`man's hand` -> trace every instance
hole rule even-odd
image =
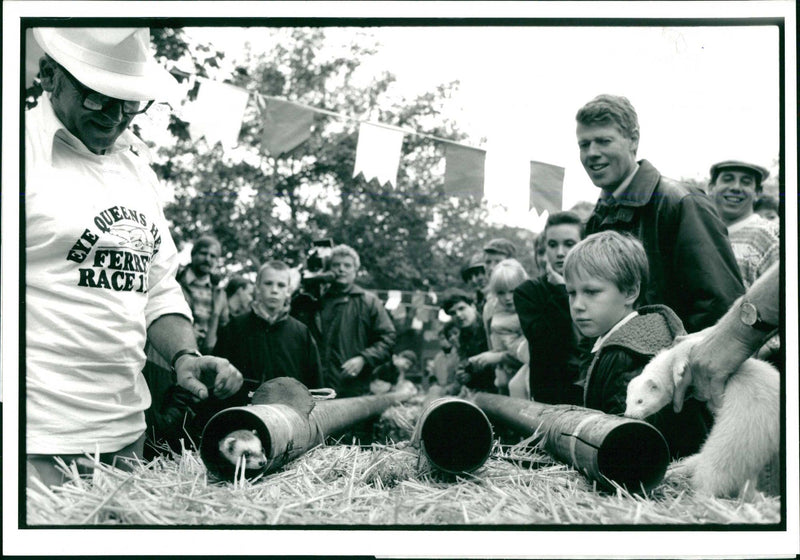
[[[355,377],[359,375],[363,369],[365,364],[365,359],[361,356],[356,356],[349,359],[341,365],[341,369],[345,374],[351,377]]]
[[[175,365],[177,384],[191,392],[198,401],[208,398],[208,387],[200,380],[204,377],[209,378],[213,376],[214,380],[213,394],[221,399],[227,398],[235,394],[241,387],[243,383],[243,376],[227,359],[211,356],[205,356],[199,357],[190,355],[180,356]]]
[[[694,392],[692,396],[701,401],[711,400],[715,407],[720,407],[725,385],[729,376],[736,371],[750,355],[745,345],[736,340],[735,333],[727,332],[714,326],[688,336],[697,340],[688,351],[683,379],[690,379]],[[688,383],[676,386],[673,398],[673,409],[677,412],[681,411]]]

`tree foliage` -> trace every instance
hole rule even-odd
[[[232,62],[234,70],[225,75],[218,70],[228,53],[219,52],[208,45],[192,44],[181,29],[152,30],[157,55],[193,68],[195,74],[240,86],[252,93],[236,149],[227,154],[221,147],[191,142],[186,123],[173,115],[169,126],[174,142],[160,147],[156,172],[174,191],[174,200],[165,207],[177,243],[189,242],[201,233],[212,233],[220,239],[228,268],[241,267],[251,271],[268,258],[283,258],[293,265],[300,264],[313,239],[330,238],[337,243],[347,243],[359,252],[362,262],[361,284],[382,289],[441,289],[460,281],[459,267],[491,237],[507,237],[516,243],[522,255],[529,253],[532,234],[524,230],[486,225],[487,210],[481,201],[448,197],[443,190],[444,165],[442,143],[429,137],[469,143],[456,124],[440,116],[458,83],[442,84],[433,91],[408,99],[395,93],[395,76],[385,71],[363,86],[356,78],[361,63],[376,52],[376,45],[355,40],[344,49],[326,49],[326,30],[319,28],[264,29],[272,46],[265,51],[251,49]],[[359,121],[369,120],[425,133],[405,135],[396,189],[352,177]],[[260,95],[280,97],[349,117],[344,119],[316,113],[311,138],[288,154],[275,158],[261,151],[262,122],[257,101]],[[196,95],[196,86],[188,95]]]

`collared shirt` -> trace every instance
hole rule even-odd
[[[625,201],[625,191],[633,180],[636,173],[639,169],[639,164],[635,161],[635,166],[629,174],[612,193],[609,194],[605,191],[601,191],[601,198],[606,201],[615,202]]]
[[[26,113],[26,169],[24,199],[26,215],[26,324],[27,452],[33,454],[63,454],[116,451],[138,439],[145,428],[144,411],[150,404],[150,396],[142,373],[146,328],[161,315],[177,313],[191,318],[180,288],[174,279],[178,256],[159,200],[156,177],[142,154],[145,149],[130,132],[125,132],[105,155],[93,154],[61,124],[45,94],[36,107]]]

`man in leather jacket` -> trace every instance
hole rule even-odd
[[[581,163],[594,184],[602,189],[600,198],[586,225],[586,235],[609,229],[631,233],[643,243],[649,260],[650,278],[644,304],[666,304],[678,314],[688,332],[695,332],[714,324],[744,291],[740,273],[728,239],[725,227],[715,210],[712,202],[703,191],[663,177],[649,161],[636,159],[639,137],[638,116],[627,98],[601,94],[583,106],[576,115],[578,141]]]

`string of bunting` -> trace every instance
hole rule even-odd
[[[361,175],[368,181],[375,180],[382,186],[389,184],[396,189],[403,139],[407,133],[444,143],[445,159],[444,190],[452,196],[483,198],[484,187],[486,151],[481,149],[431,135],[382,123],[359,121],[359,128],[353,177]],[[238,87],[203,78],[197,78],[200,83],[196,100],[184,109],[182,117],[189,122],[193,141],[204,137],[210,146],[219,141],[225,149],[237,144],[247,98],[251,93]],[[263,121],[262,150],[275,159],[292,151],[311,137],[314,113],[324,114],[342,120],[358,120],[339,113],[255,92],[255,101]],[[535,208],[539,214],[547,210],[551,213],[561,211],[564,173],[565,168],[542,162],[530,161],[529,208]]]
[[[396,189],[403,137],[408,133],[445,144],[445,166],[444,189],[450,196],[482,198],[484,193],[486,151],[428,134],[380,123],[359,121],[359,129],[353,177],[362,174],[366,181],[377,180],[382,187],[388,183]],[[180,79],[189,78],[190,89],[198,82],[197,99],[177,109],[178,116],[189,123],[189,133],[195,143],[204,138],[209,147],[221,142],[223,149],[236,147],[250,93],[244,89],[230,84],[200,77],[175,67],[169,70]],[[290,152],[310,138],[314,113],[324,114],[343,120],[358,120],[335,112],[279,98],[256,93],[255,100],[263,121],[262,150],[275,159]],[[550,213],[561,211],[564,173],[564,168],[537,161],[530,161],[529,208],[535,208],[540,215],[547,209]],[[38,60],[42,53],[29,28],[26,32],[26,87],[33,85],[38,69]]]

